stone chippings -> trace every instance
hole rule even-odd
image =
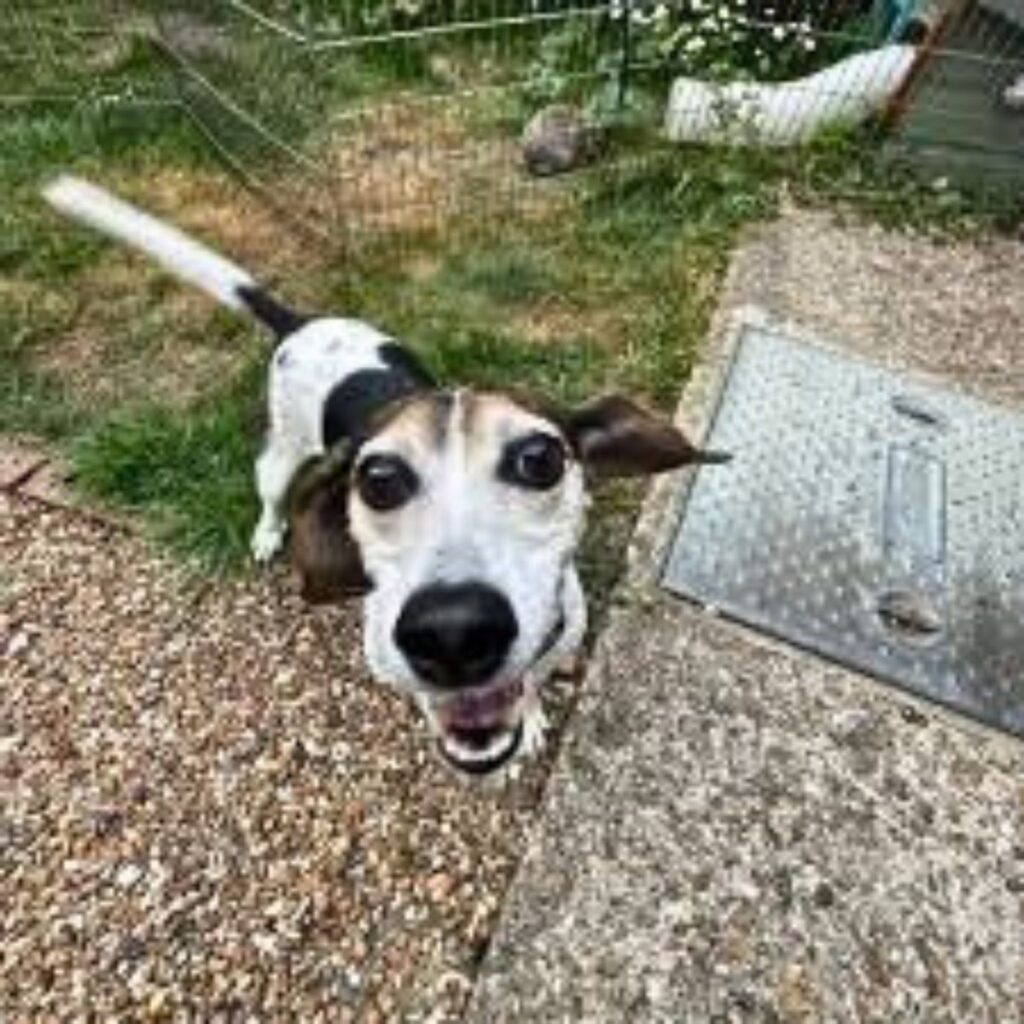
[[[364,678],[355,610],[305,609],[280,571],[211,584],[155,557],[138,542],[62,511],[0,496],[0,1020],[160,1020],[445,1021],[458,1016],[538,800],[544,765],[532,765],[514,786],[484,788],[460,783],[434,759],[416,717],[403,700]]]

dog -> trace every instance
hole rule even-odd
[[[252,537],[252,555],[262,563],[277,555],[287,537],[304,598],[314,603],[362,598],[365,657],[373,677],[410,693],[422,709],[442,755],[458,772],[487,774],[542,746],[545,723],[538,693],[557,664],[578,652],[586,627],[586,606],[574,559],[584,525],[590,477],[661,473],[686,464],[720,462],[726,457],[697,449],[676,427],[620,395],[604,396],[572,410],[517,393],[441,387],[413,353],[383,332],[359,319],[302,316],[270,295],[248,272],[178,230],[83,180],[62,176],[43,190],[54,208],[143,252],[225,305],[249,314],[276,336],[268,378],[269,432],[254,472],[261,509]]]

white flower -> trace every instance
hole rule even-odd
[[[785,27],[781,25],[777,25],[773,27],[771,34],[775,40],[781,40],[785,38],[787,34],[787,31]]]
[[[803,42],[804,49],[809,52],[813,52],[816,48],[817,44],[816,40],[812,37],[806,37]]]
[[[706,43],[703,37],[695,36],[687,41],[683,48],[686,52],[693,53],[699,52],[705,48]]]

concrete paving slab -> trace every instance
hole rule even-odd
[[[656,578],[686,480],[665,479],[652,492],[633,546],[631,574],[592,661],[578,707],[549,786],[546,809],[514,883],[467,1014],[468,1024],[647,1021],[698,1024],[745,1022],[1011,1022],[1024,1017],[1024,747],[896,690],[716,618],[657,589]],[[751,237],[734,260],[706,360],[688,388],[680,418],[698,430],[707,420],[739,324],[757,322],[814,332],[882,363],[932,372],[986,398],[1024,405],[1024,246],[1008,243],[950,246],[796,211]]]

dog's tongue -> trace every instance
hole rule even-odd
[[[511,682],[478,690],[469,690],[446,701],[440,710],[442,719],[447,728],[474,729],[491,727],[501,724],[504,711],[523,693],[522,681],[516,680]]]

